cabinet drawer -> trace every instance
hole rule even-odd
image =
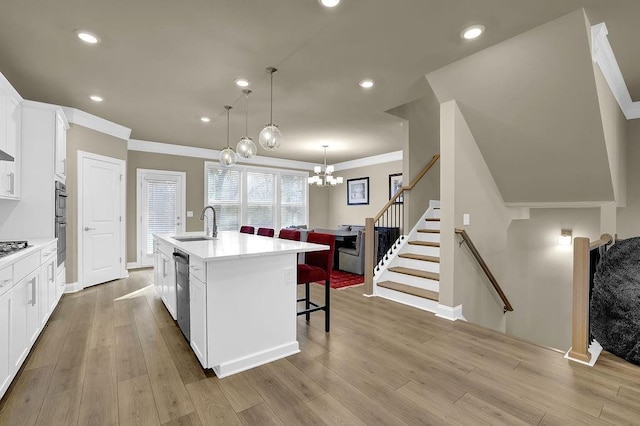
[[[156,239],[156,249],[158,250],[170,258],[172,258],[173,252],[174,251],[173,246],[158,239]]]
[[[7,292],[11,288],[13,284],[13,265],[10,265],[0,270],[0,296]]]
[[[206,282],[206,274],[205,263],[201,259],[191,256],[190,255],[189,262],[189,269],[190,273],[203,282]]]
[[[47,262],[57,254],[57,242],[55,242],[45,247],[41,250],[41,264],[43,264]]]
[[[24,258],[17,261],[14,265],[14,281],[16,282],[20,280],[26,276],[40,266],[40,250]]]

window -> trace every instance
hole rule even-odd
[[[206,204],[214,206],[217,216],[218,230],[238,230],[241,225],[272,228],[277,230],[285,226],[306,224],[308,220],[308,214],[307,173],[276,169],[240,166],[229,169],[221,167],[216,163],[206,162],[205,167],[205,180]]]

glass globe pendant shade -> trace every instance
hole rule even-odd
[[[233,149],[229,146],[230,130],[230,112],[231,106],[224,106],[227,111],[227,144],[225,148],[221,150],[219,156],[219,163],[225,167],[231,167],[236,164],[237,160],[237,156]]]
[[[283,141],[283,136],[280,130],[277,125],[271,124],[267,124],[262,130],[259,135],[259,142],[261,146],[265,149],[270,151],[274,151],[278,149],[281,145]]]
[[[219,161],[223,166],[227,167],[231,167],[235,165],[237,161],[237,156],[233,149],[229,147],[227,147],[222,150],[219,155]]]
[[[244,159],[250,159],[256,156],[257,152],[257,146],[251,138],[247,137],[243,137],[237,144],[236,149],[237,155]]]

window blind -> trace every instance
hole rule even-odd
[[[216,211],[217,226],[218,230],[238,230],[240,226],[241,202],[241,174],[239,170],[234,169],[212,168],[207,168],[207,193],[208,197],[207,204],[213,206]]]
[[[298,175],[288,175],[283,173],[281,176],[280,205],[280,215],[281,227],[306,224],[306,199],[307,181],[306,177]]]
[[[257,227],[266,227],[273,228],[275,221],[275,180],[276,176],[272,173],[260,172],[247,172],[247,217],[246,224]]]
[[[176,231],[176,222],[177,212],[175,211],[177,191],[177,182],[173,181],[151,180],[146,180],[146,203],[145,208],[147,228],[145,249],[147,254],[153,254],[153,233],[171,233]]]

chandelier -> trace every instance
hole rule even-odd
[[[308,182],[310,185],[314,185],[322,187],[335,186],[343,183],[343,177],[335,177],[332,175],[334,171],[334,166],[327,166],[326,155],[326,151],[329,145],[323,145],[324,151],[324,169],[320,166],[315,166],[314,171],[315,175],[308,178]]]

